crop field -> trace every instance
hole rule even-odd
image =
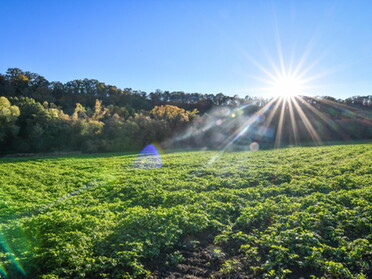
[[[302,147],[252,152],[178,152],[159,155],[155,166],[146,163],[146,157],[138,158],[136,154],[115,154],[28,158],[4,158],[0,160],[0,243],[0,278],[304,278],[372,278],[372,144]]]

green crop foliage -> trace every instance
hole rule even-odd
[[[111,154],[31,158],[5,158],[0,160],[0,278],[154,278],[176,269],[179,265],[191,263],[187,251],[204,251],[208,254],[203,263],[215,278],[234,278],[241,275],[256,278],[370,278],[372,274],[372,144],[317,147],[293,148],[253,152],[178,152],[162,155],[163,167],[154,169],[134,168],[133,163],[137,154]],[[210,163],[217,154],[218,159]]]

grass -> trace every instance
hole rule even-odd
[[[0,160],[0,216],[2,221],[0,227],[1,253],[0,276],[8,278],[129,278],[187,276],[225,278],[232,277],[251,278],[366,278],[372,275],[372,153],[371,144],[307,147],[251,152],[178,152],[162,155],[162,168],[150,169],[133,167],[136,154],[110,154],[31,158],[8,158]]]

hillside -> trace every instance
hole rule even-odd
[[[59,82],[50,82],[41,75],[11,67],[5,74],[0,74],[0,156],[10,154],[25,153],[76,152],[91,153],[137,151],[154,142],[162,143],[167,142],[168,148],[201,148],[224,149],[224,141],[235,133],[244,146],[252,142],[259,142],[260,146],[317,145],[322,142],[372,140],[372,96],[354,96],[344,100],[331,97],[294,96],[287,98],[279,96],[268,99],[250,96],[228,96],[221,93],[215,94],[187,93],[182,91],[172,92],[158,90],[148,93],[127,88],[122,90],[114,86],[90,79],[74,80],[63,84]]]
[[[372,276],[372,144],[295,148],[251,152],[216,152],[210,151],[161,154],[154,151],[152,157],[129,154],[111,154],[30,158],[9,158],[0,160],[0,202],[1,278],[209,278],[297,278],[301,275],[305,278],[367,278]]]

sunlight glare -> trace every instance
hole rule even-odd
[[[279,77],[272,81],[273,86],[271,90],[272,91],[271,93],[276,97],[291,97],[295,96],[300,95],[304,92],[304,82],[300,79],[294,76],[286,75]]]

